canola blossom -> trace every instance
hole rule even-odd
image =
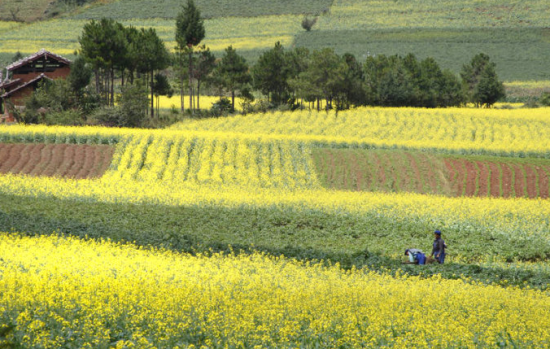
[[[320,112],[312,111],[278,112],[263,114],[243,115],[207,120],[189,120],[173,125],[173,129],[192,131],[221,131],[245,134],[255,134],[288,136],[320,146],[375,148],[398,148],[462,154],[482,154],[503,156],[534,157],[550,158],[550,121],[548,108],[503,110],[452,108],[440,109],[400,108],[381,108],[366,107],[340,112]]]
[[[230,132],[210,131],[147,130],[32,126],[0,127],[0,141],[21,142],[116,144],[116,151],[110,168],[100,180],[74,180],[55,178],[38,178],[10,175],[0,176],[0,193],[33,197],[53,197],[64,199],[118,203],[155,204],[179,206],[251,207],[319,211],[347,215],[373,214],[397,222],[417,221],[426,226],[437,226],[447,230],[477,233],[482,231],[490,236],[502,236],[512,243],[535,240],[545,246],[550,244],[550,220],[550,202],[545,200],[470,198],[451,198],[413,194],[357,193],[343,192],[321,189],[309,155],[311,143],[290,140],[293,136],[239,134]]]
[[[78,180],[51,178],[38,178],[10,175],[0,176],[0,193],[40,198],[45,197],[96,202],[150,204],[177,206],[219,207],[236,208],[240,207],[281,209],[290,208],[299,211],[320,211],[334,214],[351,215],[369,214],[392,220],[397,224],[412,221],[420,222],[427,226],[437,226],[448,231],[478,233],[482,231],[486,236],[503,236],[512,243],[519,243],[536,240],[542,246],[550,246],[550,237],[547,233],[550,229],[550,204],[548,200],[468,198],[452,198],[414,194],[396,194],[357,192],[342,192],[319,189],[285,190],[278,188],[247,187],[224,185],[199,185],[192,183],[182,183],[144,182],[133,180],[111,180],[108,173],[100,180]],[[454,254],[463,254],[458,246]]]
[[[194,256],[161,250],[145,250],[133,246],[82,240],[60,236],[23,237],[16,234],[0,233],[0,273],[0,305],[2,320],[3,344],[28,348],[76,347],[81,348],[191,348],[195,347],[222,348],[272,347],[283,348],[306,347],[392,347],[396,348],[463,347],[479,348],[504,346],[525,347],[548,347],[550,343],[550,298],[547,293],[533,290],[481,285],[464,281],[387,275],[366,270],[341,270],[338,265],[326,266],[259,254]]]

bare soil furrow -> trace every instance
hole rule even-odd
[[[409,161],[411,167],[414,174],[414,184],[418,193],[424,193],[424,189],[422,185],[422,179],[420,171],[419,166],[415,158],[411,153],[407,153],[407,157]]]
[[[488,166],[484,163],[480,161],[476,162],[478,169],[479,167],[479,172],[478,189],[477,196],[484,197],[488,196],[489,195],[488,190],[490,171]]]
[[[502,195],[500,190],[501,184],[502,175],[500,167],[497,163],[491,163],[488,163],[491,175],[490,180],[490,190],[488,194],[489,196],[494,197],[499,197]]]
[[[33,176],[64,176],[72,178],[89,178],[93,175],[97,177],[101,176],[110,165],[114,151],[114,147],[103,145],[50,144],[36,143],[38,144],[6,144],[0,143],[0,173],[6,173],[25,174]]]
[[[515,196],[518,197],[526,197],[525,175],[520,165],[515,164],[514,163],[513,168],[515,175],[514,187],[515,189]]]
[[[503,163],[501,163],[502,175],[502,197],[508,198],[512,197],[513,190],[513,186],[512,181],[513,175],[511,167],[507,164]]]
[[[476,192],[477,187],[476,184],[476,180],[478,173],[478,172],[474,163],[470,161],[464,161],[464,164],[466,168],[466,181],[465,196],[473,196]]]
[[[5,146],[1,146],[0,149],[0,173],[7,173],[7,169],[5,172],[3,168],[7,168],[6,162],[10,159],[10,152],[13,145],[11,144],[5,144]]]
[[[15,174],[19,174],[22,172],[21,171],[28,162],[30,158],[30,152],[32,148],[32,145],[31,145],[23,144],[25,145],[21,145],[19,153],[17,162],[12,166],[10,172]]]
[[[537,175],[534,169],[530,166],[526,164],[523,167],[526,176],[526,180],[527,188],[526,186],[527,196],[530,198],[535,198],[539,196],[537,189],[538,180]]]
[[[83,178],[87,178],[86,174],[83,170],[85,162],[89,161],[87,158],[88,154],[87,151],[88,145],[84,145],[74,150],[73,157],[73,162],[71,167],[67,170],[66,177],[79,179]]]
[[[37,144],[37,145],[31,148],[29,154],[29,160],[25,166],[21,169],[20,173],[23,174],[30,174],[37,168],[39,168],[42,150],[45,146],[45,144]]]
[[[535,168],[538,174],[539,182],[539,187],[540,197],[544,199],[550,198],[549,197],[549,190],[550,192],[549,184],[549,180],[548,173],[543,166],[536,166]]]

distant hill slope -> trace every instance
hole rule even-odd
[[[271,15],[302,14],[320,14],[324,12],[328,12],[332,4],[333,0],[194,0],[204,18],[223,17],[251,17]],[[107,16],[119,19],[154,18],[175,18],[181,7],[187,1],[177,0],[120,0],[101,6],[93,7],[77,15],[76,18],[81,19],[97,19]]]
[[[330,46],[338,53],[354,53],[361,62],[369,55],[414,53],[420,58],[433,57],[444,67],[458,73],[463,65],[479,52],[487,53],[496,64],[499,77],[506,81],[550,81],[550,70],[547,63],[550,56],[550,3],[545,0],[371,0],[195,0],[206,20],[206,37],[204,41],[219,57],[227,46],[232,45],[252,63],[259,55],[279,41],[286,47],[301,46],[312,50]],[[106,3],[77,9],[72,15],[50,21],[9,27],[0,23],[0,65],[4,65],[17,50],[27,54],[44,47],[69,56],[78,46],[78,37],[86,20],[108,17],[139,27],[155,27],[169,48],[174,48],[174,19],[185,0],[101,0]],[[311,32],[304,31],[299,24],[305,15],[318,15],[318,21]],[[26,0],[4,0],[2,7],[31,3]]]
[[[55,6],[55,1],[51,0],[2,0],[0,3],[0,21],[22,21],[29,22],[44,18]]]

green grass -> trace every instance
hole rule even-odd
[[[222,0],[196,0],[195,3],[201,12],[202,16],[206,18],[221,17],[252,17],[274,15],[297,14],[316,14],[328,11],[332,3],[332,0]],[[76,18],[83,19],[98,19],[104,17],[109,17],[117,19],[160,18],[175,18],[180,11],[181,6],[184,2],[180,0],[121,0],[106,5],[93,7],[76,15]]]
[[[134,242],[139,245],[161,247],[194,253],[198,252],[240,250],[257,250],[298,259],[320,259],[339,264],[346,268],[366,266],[414,275],[440,274],[444,278],[460,278],[462,274],[477,281],[547,288],[550,275],[550,265],[542,260],[550,257],[550,247],[535,240],[523,240],[520,244],[511,236],[486,234],[483,228],[475,224],[458,225],[443,236],[449,246],[448,264],[422,267],[401,265],[402,251],[409,246],[422,248],[429,253],[432,240],[432,222],[409,219],[396,220],[378,212],[358,215],[305,210],[294,207],[248,208],[244,207],[232,209],[213,206],[197,206],[175,207],[152,205],[115,204],[66,200],[42,197],[25,197],[0,194],[0,228],[4,231],[17,231],[32,235],[50,233],[55,231],[80,237],[98,238]],[[491,259],[514,261],[540,260],[535,264],[513,263],[488,265]],[[466,259],[462,262],[452,262],[457,255]],[[482,263],[475,261],[485,259]]]
[[[456,73],[460,72],[462,65],[468,63],[475,54],[482,52],[488,54],[497,65],[497,72],[500,79],[505,81],[546,80],[550,79],[550,69],[548,69],[547,59],[550,55],[550,29],[528,28],[437,29],[407,28],[408,29],[352,30],[317,30],[310,32],[301,32],[296,38],[296,46],[306,47],[312,50],[324,47],[331,47],[338,53],[342,54],[348,52],[354,54],[360,61],[364,61],[368,55],[388,55],[413,53],[419,58],[434,57],[442,68],[447,68]]]
[[[409,0],[405,1],[391,0],[335,0],[329,16],[322,17],[319,27],[325,30],[388,28],[455,28],[459,29],[481,27],[546,27],[550,19],[550,14],[546,0],[451,0]]]
[[[12,10],[18,20],[25,21],[33,21],[42,18],[55,7],[55,1],[49,0],[2,0],[0,3],[0,21],[13,21]]]

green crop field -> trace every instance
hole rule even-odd
[[[458,73],[463,65],[479,52],[487,53],[497,64],[497,71],[501,79],[508,81],[549,81],[550,75],[546,59],[550,54],[550,13],[548,3],[542,0],[516,1],[511,0],[459,1],[443,1],[337,0],[309,1],[285,0],[256,2],[248,0],[230,1],[201,0],[197,2],[206,20],[206,37],[204,41],[219,57],[225,47],[232,45],[251,62],[255,61],[263,51],[273,46],[278,40],[287,47],[299,46],[311,49],[330,47],[340,54],[350,52],[363,61],[368,55],[415,53],[419,58],[433,57],[444,67]],[[108,17],[139,27],[155,27],[170,49],[174,47],[174,19],[182,2],[175,0],[121,0],[84,7],[59,19],[27,25],[15,25],[0,21],[0,63],[5,65],[16,51],[26,54],[44,48],[69,56],[78,48],[77,39],[86,20]],[[299,26],[304,15],[318,15],[319,19],[311,32],[306,32]],[[512,90],[513,98],[526,99],[533,91],[520,91]],[[15,0],[8,0],[3,6],[14,6]]]
[[[240,0],[199,0],[194,2],[201,9],[201,13],[205,18],[220,17],[252,17],[274,15],[299,14],[317,14],[329,11],[332,0]],[[98,19],[107,16],[117,19],[158,18],[175,18],[181,7],[184,2],[180,0],[121,0],[102,6],[98,6],[81,12],[76,17],[82,19]]]

